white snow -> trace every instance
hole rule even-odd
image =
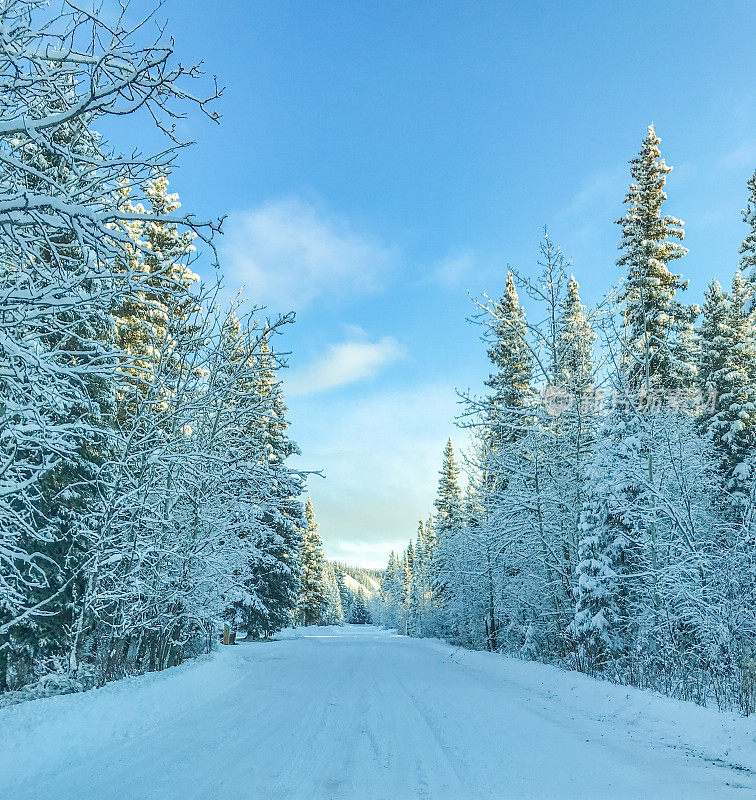
[[[235,800],[291,798],[295,800],[447,798],[451,800],[521,798],[696,799],[756,797],[756,725],[754,721],[531,663],[455,648],[440,642],[403,637],[369,626],[288,630],[274,642],[244,643],[165,672],[127,679],[87,693],[36,700],[0,710],[0,798],[18,800]]]

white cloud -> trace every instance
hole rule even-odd
[[[728,152],[720,158],[717,166],[722,169],[728,170],[737,171],[747,168],[752,168],[756,160],[756,143],[750,142],[744,142],[739,146]]]
[[[572,197],[568,204],[557,213],[557,218],[566,220],[583,219],[594,214],[599,209],[620,205],[630,179],[628,166],[624,163],[606,167],[588,175],[577,192]]]
[[[455,289],[471,274],[475,262],[472,253],[468,251],[453,254],[446,257],[435,266],[432,275],[433,281],[446,289]]]
[[[407,352],[405,346],[392,337],[386,336],[375,342],[363,341],[350,341],[332,345],[326,351],[323,356],[287,378],[287,396],[292,397],[311,395],[356,382],[374,376],[383,368],[406,356]]]
[[[378,289],[397,258],[394,250],[373,237],[357,233],[346,219],[325,212],[302,199],[291,197],[268,202],[252,209],[232,214],[226,222],[222,251],[227,277],[236,284],[244,285],[249,296],[254,302],[271,306],[273,311],[296,310],[323,296],[343,298],[371,292]]]

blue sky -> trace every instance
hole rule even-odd
[[[627,160],[636,153],[650,121],[655,121],[666,160],[676,168],[669,178],[667,211],[685,220],[690,253],[678,266],[691,281],[688,300],[697,301],[712,275],[729,284],[745,228],[739,216],[756,163],[755,8],[751,2],[712,3],[486,2],[195,2],[168,0],[162,10],[182,62],[201,60],[225,87],[220,127],[193,116],[181,128],[197,145],[181,153],[172,184],[187,209],[204,217],[228,214],[221,250],[228,285],[246,284],[248,295],[274,311],[296,309],[298,322],[279,344],[292,353],[286,379],[294,434],[303,451],[302,466],[322,470],[328,477],[309,481],[328,556],[358,564],[382,566],[391,547],[402,547],[432,503],[441,452],[457,411],[455,388],[480,388],[488,370],[478,331],[465,320],[473,309],[467,293],[500,295],[509,263],[532,276],[543,225],[572,259],[585,301],[595,302],[620,275],[614,265],[619,231],[615,224],[628,181]],[[132,131],[146,149],[155,141]]]

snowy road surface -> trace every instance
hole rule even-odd
[[[124,680],[85,694],[51,698],[0,709],[0,799],[5,800],[301,800],[372,800],[522,798],[700,799],[756,798],[756,723],[535,664],[483,653],[469,653],[435,641],[404,638],[369,626],[310,630],[273,642],[243,644],[163,673]]]

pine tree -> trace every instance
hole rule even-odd
[[[565,600],[574,584],[576,567],[580,556],[577,550],[581,507],[583,503],[588,471],[596,437],[598,422],[595,392],[596,365],[594,358],[594,345],[596,337],[588,314],[581,301],[578,282],[571,275],[566,295],[561,303],[557,335],[556,364],[553,370],[556,390],[563,394],[564,410],[556,415],[551,426],[552,439],[549,454],[548,481],[553,483],[553,505],[561,508],[559,524],[560,534],[557,550],[561,552],[560,562],[554,568],[562,576]]]
[[[672,372],[672,346],[678,322],[676,315],[679,308],[674,302],[676,292],[687,287],[687,281],[669,271],[667,264],[684,256],[688,251],[676,241],[684,238],[683,222],[662,212],[662,205],[666,197],[664,190],[667,174],[673,169],[663,161],[654,125],[650,125],[638,156],[630,161],[633,181],[625,199],[628,210],[617,222],[622,228],[621,251],[616,265],[627,268],[625,287],[617,299],[624,304],[624,316],[626,329],[625,354],[628,388],[636,392],[642,391],[653,392],[669,388]]]
[[[342,605],[341,594],[339,584],[339,578],[336,570],[331,562],[325,562],[324,569],[324,592],[326,600],[326,606],[323,615],[323,623],[327,625],[343,625],[345,621],[345,615]]]
[[[306,525],[302,538],[302,544],[300,550],[301,578],[301,585],[298,604],[298,614],[304,625],[315,625],[323,623],[323,617],[328,605],[328,598],[326,593],[324,568],[325,564],[322,548],[322,542],[319,532],[319,527],[316,521],[312,500],[308,498],[305,507],[305,517]]]
[[[191,365],[187,363],[187,353],[179,338],[190,338],[196,331],[185,323],[198,310],[197,299],[190,292],[199,279],[190,269],[187,263],[188,256],[195,251],[193,231],[179,231],[177,224],[160,221],[142,221],[138,218],[148,213],[141,203],[134,204],[130,199],[131,188],[125,183],[120,190],[122,210],[137,217],[126,224],[126,229],[135,244],[124,247],[124,257],[119,263],[126,285],[119,304],[114,311],[118,344],[126,356],[121,367],[127,389],[121,399],[120,418],[125,425],[135,413],[136,405],[149,394],[149,402],[157,413],[165,410],[167,398],[176,393]],[[175,214],[181,206],[177,193],[168,194],[168,176],[159,173],[145,186],[150,205],[149,216],[163,217]]]
[[[741,258],[739,268],[746,280],[752,284],[756,283],[756,171],[747,184],[750,193],[747,206],[742,212],[743,220],[750,230],[740,246],[739,251]],[[753,309],[754,299],[756,293],[751,292],[749,296],[746,310],[750,313]]]
[[[446,533],[457,525],[460,519],[462,495],[459,483],[460,470],[455,458],[452,440],[450,437],[444,449],[442,466],[439,475],[437,495],[435,502],[436,512],[433,524],[433,529],[440,540]]]
[[[486,385],[494,391],[486,400],[486,422],[489,427],[491,447],[495,451],[503,442],[515,440],[522,434],[523,423],[523,413],[528,407],[531,396],[532,364],[532,354],[526,343],[526,329],[524,309],[520,305],[513,274],[509,271],[507,277],[505,293],[500,301],[494,305],[494,321],[490,328],[495,341],[488,350],[488,357],[497,369],[486,381]]]
[[[277,378],[275,356],[267,335],[262,345],[258,356],[260,375],[257,394],[266,400],[266,411],[260,422],[258,432],[262,462],[271,480],[272,494],[269,507],[262,516],[263,532],[258,542],[259,566],[254,571],[250,589],[260,600],[260,605],[247,619],[248,631],[254,635],[269,635],[290,623],[296,606],[300,582],[299,549],[301,545],[302,506],[299,499],[302,489],[302,476],[287,467],[287,460],[300,451],[288,435],[287,411],[283,398],[281,385]]]
[[[587,497],[582,510],[578,551],[577,582],[575,589],[575,616],[568,629],[578,645],[579,667],[590,673],[621,646],[618,600],[620,586],[616,568],[624,541],[624,531],[613,517],[610,506],[611,488],[606,483],[608,476],[605,465],[599,461],[590,478]]]
[[[360,588],[355,595],[352,605],[349,620],[350,624],[371,624],[371,618],[367,603],[367,598],[364,591]]]
[[[702,321],[698,332],[700,347],[697,369],[697,378],[699,387],[704,397],[711,395],[714,399],[714,406],[707,404],[702,408],[698,421],[699,429],[706,431],[716,410],[716,399],[724,393],[726,383],[728,352],[731,343],[728,323],[730,312],[728,295],[722,291],[721,284],[713,278],[704,295],[705,301],[702,310]]]
[[[671,392],[668,403],[674,407],[675,403],[679,409],[692,410],[692,396],[699,383],[698,374],[698,367],[700,360],[700,341],[694,324],[702,311],[696,303],[690,306],[676,303],[673,309],[676,325],[674,340],[671,346],[670,378],[669,385]]]
[[[718,303],[709,313],[714,317],[707,320],[705,343],[707,358],[706,368],[710,382],[716,391],[716,409],[706,422],[707,430],[722,458],[722,469],[728,489],[735,492],[743,502],[748,492],[749,469],[747,463],[756,446],[756,337],[754,314],[747,311],[752,287],[737,269],[733,278],[732,291],[723,316],[720,297],[711,298]]]

